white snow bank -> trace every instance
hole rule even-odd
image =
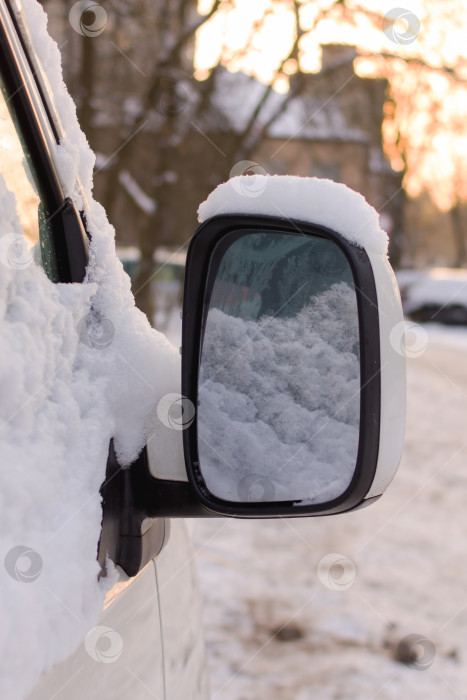
[[[94,157],[78,124],[74,105],[62,81],[59,49],[46,32],[46,14],[35,0],[24,0],[24,10],[36,50],[52,87],[65,136],[57,149],[62,179],[78,207],[84,210],[92,238],[87,279],[83,285],[52,285],[41,268],[32,263],[19,270],[0,263],[0,375],[2,386],[0,401],[0,556],[5,565],[0,568],[0,696],[9,700],[23,699],[43,672],[68,657],[98,620],[107,583],[99,585],[96,555],[101,523],[100,485],[104,479],[109,441],[113,436],[121,464],[128,464],[142,448],[158,402],[163,395],[178,388],[179,356],[164,336],[151,329],[144,315],[135,308],[129,280],[115,254],[114,232],[101,206],[92,200],[92,174]],[[0,235],[18,230],[14,198],[4,185],[0,195],[2,215]]]
[[[467,328],[460,326],[449,326],[431,322],[420,325],[410,321],[406,321],[406,327],[410,330],[420,331],[425,332],[424,343],[421,347],[444,348],[456,349],[464,352],[467,351]]]
[[[368,204],[363,196],[342,184],[323,179],[288,176],[254,174],[237,176],[218,186],[200,206],[198,210],[199,221],[203,222],[214,216],[224,214],[265,214],[305,221],[325,226],[338,232],[351,242],[377,254],[386,254],[388,247],[388,235],[380,228],[378,212]]]
[[[359,329],[355,293],[345,282],[339,282],[320,294],[310,297],[309,303],[292,316],[278,317],[263,315],[257,320],[242,320],[213,307],[209,311],[203,345],[199,395],[198,424],[200,462],[208,488],[218,497],[231,501],[292,500],[319,503],[336,498],[345,491],[354,473],[358,448],[360,403]]]

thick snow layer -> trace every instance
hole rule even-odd
[[[216,308],[209,309],[204,339],[199,392],[198,427],[200,461],[208,488],[218,497],[232,501],[283,500],[307,500],[310,504],[335,499],[345,491],[354,473],[359,442],[360,382],[359,358],[355,351],[359,344],[359,332],[355,293],[346,283],[342,282],[311,298],[308,304],[292,316],[278,317],[263,315],[257,320],[245,320],[227,314]]]
[[[378,212],[367,203],[362,195],[339,183],[324,179],[287,176],[254,174],[237,176],[218,186],[200,206],[198,212],[199,221],[203,222],[211,217],[222,214],[267,214],[286,219],[301,220],[325,226],[341,234],[349,241],[377,254],[386,254],[388,246],[388,235],[380,228]]]
[[[92,199],[92,174],[94,157],[78,124],[74,105],[62,81],[59,49],[46,32],[46,14],[35,0],[24,0],[24,10],[33,34],[32,40],[50,82],[65,135],[57,151],[61,177],[79,209],[84,209],[92,239],[87,277],[84,285],[51,284],[41,267],[28,263],[20,268],[0,263],[0,373],[2,385],[0,400],[0,521],[2,566],[0,570],[0,697],[15,700],[25,697],[43,671],[70,655],[98,619],[108,581],[98,582],[97,546],[101,522],[100,484],[104,481],[109,441],[113,436],[121,464],[128,464],[143,446],[160,397],[178,388],[179,356],[168,340],[150,328],[145,316],[135,308],[129,280],[115,254],[114,233],[101,206]],[[0,187],[1,234],[18,230],[14,196]]]

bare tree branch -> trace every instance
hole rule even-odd
[[[374,53],[359,50],[359,57],[366,58],[382,58],[386,60],[399,60],[411,65],[415,65],[430,71],[437,72],[448,75],[460,84],[467,84],[467,79],[464,78],[458,75],[454,69],[446,65],[434,65],[418,57],[412,57],[395,54],[388,52],[382,52]]]
[[[157,62],[156,69],[170,64],[175,59],[186,42],[195,35],[198,30],[214,16],[222,5],[226,6],[230,5],[230,0],[214,0],[213,4],[209,12],[205,16],[200,16],[199,20],[194,23],[181,32],[181,33],[170,49],[168,55]]]

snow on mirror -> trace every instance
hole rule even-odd
[[[339,497],[349,485],[355,470],[359,443],[360,389],[359,328],[357,303],[352,271],[345,255],[336,243],[325,238],[278,232],[243,232],[230,232],[217,246],[211,264],[211,284],[207,291],[209,303],[204,332],[198,392],[198,444],[200,468],[208,489],[218,498],[236,502],[296,501],[305,504],[319,504]]]

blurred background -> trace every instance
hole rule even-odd
[[[466,166],[467,156],[467,51],[465,39],[467,7],[461,0],[410,2],[406,8],[395,8],[383,0],[199,0],[108,0],[104,3],[43,0],[51,32],[61,49],[66,81],[77,105],[80,122],[96,155],[95,192],[116,229],[120,255],[132,277],[137,304],[162,331],[170,327],[170,309],[180,304],[184,253],[196,226],[196,208],[217,184],[243,172],[319,176],[342,182],[362,193],[380,213],[382,225],[390,235],[390,257],[394,268],[461,267],[466,263],[467,193]]]
[[[466,461],[467,361],[467,5],[464,0],[401,0],[403,8],[383,0],[118,0],[71,2],[43,0],[51,32],[61,49],[66,82],[77,105],[80,122],[96,154],[95,191],[115,227],[119,255],[130,274],[137,304],[178,346],[184,262],[188,243],[197,226],[196,209],[216,185],[238,174],[275,173],[323,177],[342,182],[362,193],[377,210],[390,237],[390,259],[397,273],[408,323],[400,350],[407,358],[408,380],[407,435],[401,468],[384,498],[367,510],[331,518],[255,522],[209,519],[195,523],[193,537],[206,603],[205,626],[212,672],[213,698],[224,700],[392,699],[401,697],[440,700],[466,697],[467,677]]]

